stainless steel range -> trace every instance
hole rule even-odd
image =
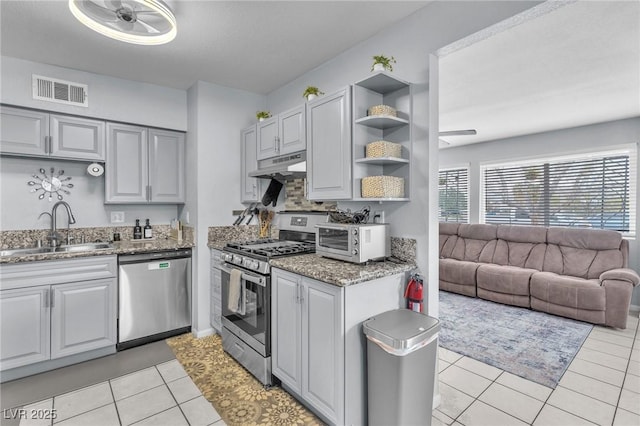
[[[279,212],[277,225],[280,229],[278,239],[265,239],[229,243],[223,248],[222,283],[222,336],[223,348],[266,386],[274,384],[271,373],[271,284],[269,260],[278,257],[310,253],[315,252],[315,225],[327,222],[328,218],[327,213],[313,212]]]

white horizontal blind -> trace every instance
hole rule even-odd
[[[444,222],[459,222],[468,223],[468,168],[457,168],[459,169],[439,170],[439,221]]]
[[[595,154],[571,158],[540,160],[524,163],[483,166],[484,210],[484,223],[554,226],[585,227],[616,230],[624,233],[635,234],[636,179],[635,150],[630,150]]]

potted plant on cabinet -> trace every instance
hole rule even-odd
[[[390,58],[383,55],[374,55],[373,58],[374,61],[370,71],[381,71],[386,70],[392,72],[393,70],[392,63],[396,63],[395,57],[391,56]]]
[[[270,118],[271,117],[271,113],[268,111],[258,111],[256,114],[256,118],[260,121],[264,121],[266,118]]]
[[[308,86],[305,90],[303,94],[303,98],[304,97],[309,101],[313,100],[314,99],[320,95],[324,95],[324,92],[322,92],[316,87],[312,86]]]

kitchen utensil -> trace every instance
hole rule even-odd
[[[277,201],[278,197],[283,185],[282,183],[275,179],[271,179],[269,186],[266,191],[261,201],[264,206],[268,206],[271,202],[275,208]]]
[[[269,211],[265,209],[260,211],[259,216],[259,229],[260,227],[259,236],[261,238],[265,238],[269,237],[270,232],[270,228],[271,222],[274,216],[274,211]]]
[[[240,225],[244,219],[248,211],[249,207],[248,207],[244,209],[242,213],[241,213],[233,224],[235,226]]]
[[[259,213],[259,210],[257,208],[258,203],[252,203],[250,207],[250,212],[251,214],[249,218],[246,223],[246,225],[249,225],[254,216]]]

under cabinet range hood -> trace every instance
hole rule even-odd
[[[281,181],[296,179],[301,178],[306,178],[306,151],[302,151],[294,153],[280,156],[258,161],[258,170],[249,173],[249,177],[264,178],[272,178]]]

